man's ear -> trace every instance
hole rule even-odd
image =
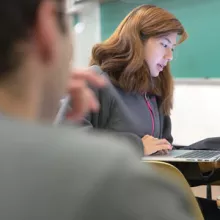
[[[40,57],[41,57],[43,62],[49,62],[53,59],[54,53],[54,47],[56,43],[57,31],[57,20],[56,15],[57,17],[57,6],[55,1],[48,0],[44,0],[40,5],[37,12],[36,18],[35,33],[34,32],[35,39],[39,53]]]

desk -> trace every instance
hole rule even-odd
[[[220,169],[220,162],[212,162],[214,163],[206,162],[202,162],[198,163],[200,169],[202,173],[204,173],[212,171],[214,169]]]
[[[183,174],[189,183],[192,187],[203,185],[211,184],[213,183],[217,185],[220,185],[220,163],[215,162],[202,162],[198,163],[192,162],[181,162],[183,163],[177,162],[172,162],[171,164],[178,168]]]

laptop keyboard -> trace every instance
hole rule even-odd
[[[177,158],[192,158],[201,159],[199,158],[204,159],[209,159],[211,158],[219,155],[220,157],[220,153],[219,151],[215,151],[199,150],[193,150],[192,152],[188,152],[181,155],[174,157]]]

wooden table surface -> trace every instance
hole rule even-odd
[[[200,161],[199,166],[200,169],[203,173],[212,171],[214,169],[219,169],[220,167],[220,162],[212,162],[214,163],[206,162],[201,162]]]

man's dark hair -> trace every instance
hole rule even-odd
[[[6,78],[10,77],[10,73],[16,69],[20,64],[21,60],[23,56],[22,52],[18,50],[15,50],[15,46],[17,43],[27,41],[32,28],[34,27],[36,20],[37,11],[41,3],[47,0],[7,0],[1,1],[0,10],[0,25],[1,29],[0,34],[0,82]],[[58,21],[62,31],[65,31],[64,14],[64,10],[65,6],[64,4],[64,0],[50,0],[57,3],[58,11],[57,15]]]

